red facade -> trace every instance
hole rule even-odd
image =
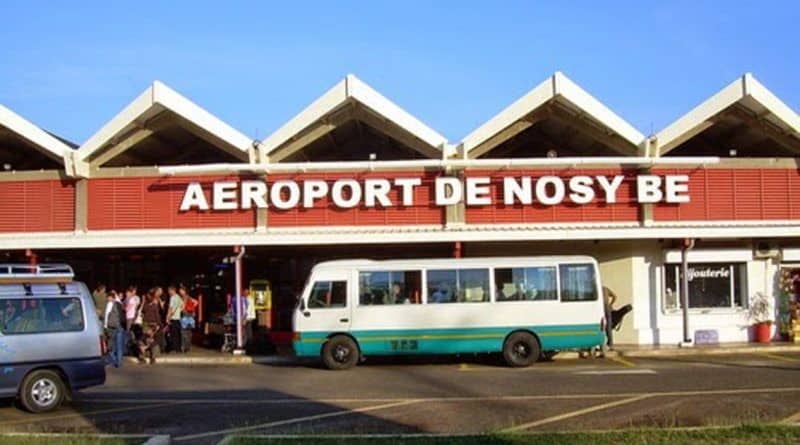
[[[0,232],[33,232],[56,231],[73,231],[75,226],[75,186],[73,181],[59,180],[29,180],[27,181],[16,181],[0,182]]]
[[[493,204],[483,206],[471,205],[466,207],[466,223],[471,224],[536,224],[559,223],[635,222],[640,219],[640,207],[636,200],[636,171],[617,169],[577,169],[561,170],[521,170],[467,171],[466,176],[489,176]],[[241,179],[239,177],[209,176],[97,178],[88,180],[88,230],[152,229],[253,228],[256,222],[255,209],[224,211],[179,211],[180,203],[189,182],[200,182],[210,203],[213,181]],[[800,220],[800,203],[791,192],[800,190],[800,169],[786,168],[758,169],[724,168],[655,169],[652,175],[688,174],[690,202],[683,204],[658,204],[654,206],[654,219],[661,222],[674,221]],[[422,184],[415,188],[413,205],[403,206],[399,187],[393,187],[389,195],[393,205],[344,209],[336,207],[328,197],[318,199],[312,209],[298,206],[288,210],[269,207],[267,221],[269,227],[344,226],[440,225],[445,223],[445,207],[435,205],[434,181],[439,172],[373,172],[369,173],[313,173],[269,175],[266,182],[271,186],[275,181],[289,179],[299,183],[311,179],[325,180],[330,184],[339,179],[354,179],[360,182],[372,178],[388,179],[421,177]],[[75,226],[75,182],[63,180],[0,181],[0,233],[58,231],[72,231]],[[624,175],[625,179],[618,190],[616,203],[605,203],[603,189],[595,185],[596,198],[591,203],[582,205],[569,202],[569,197],[562,204],[547,206],[539,203],[507,205],[503,203],[503,178],[529,176],[535,180],[546,175],[558,176],[566,180],[575,175],[606,176]]]
[[[358,181],[375,178],[388,179],[421,177],[422,183],[415,188],[413,206],[402,206],[401,191],[395,186],[388,195],[393,207],[382,207],[378,205],[371,208],[362,205],[351,209],[341,209],[335,206],[328,197],[319,199],[312,208],[304,208],[300,206],[286,210],[270,207],[268,211],[268,225],[274,227],[313,226],[406,225],[444,224],[444,208],[434,205],[434,189],[435,173],[401,172],[392,173],[381,172],[379,173],[334,173],[269,175],[268,180],[269,187],[277,180],[293,180],[299,182],[312,179],[325,180],[330,185],[338,179],[354,179]]]
[[[797,192],[800,188],[800,170],[796,169],[659,169],[653,174],[689,174],[689,193],[691,201],[685,204],[659,204],[655,206],[653,218],[657,221],[686,221],[741,220],[800,220],[800,202],[797,198]]]
[[[531,224],[576,222],[580,223],[595,222],[636,222],[639,218],[639,206],[636,201],[635,190],[636,172],[617,169],[580,169],[560,170],[538,169],[532,170],[469,171],[468,176],[487,176],[491,178],[490,188],[493,204],[484,206],[468,206],[466,210],[466,222],[470,224]],[[626,176],[616,193],[617,203],[606,203],[604,194],[599,185],[595,185],[595,198],[591,203],[580,205],[570,202],[568,197],[559,205],[544,205],[535,201],[529,205],[517,204],[508,206],[503,203],[503,178],[508,177],[516,177],[529,176],[534,179],[544,176],[558,176],[567,181],[571,177],[580,175],[595,176],[600,175],[609,176],[622,175]]]
[[[88,193],[89,203],[88,230],[139,229],[180,229],[203,228],[255,227],[255,210],[209,211],[192,210],[184,212],[180,211],[181,200],[188,184],[192,182],[201,182],[207,199],[211,203],[211,184],[216,181],[239,179],[235,177],[213,176],[183,176],[179,177],[104,178],[100,179],[89,179]]]

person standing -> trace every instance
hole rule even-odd
[[[182,350],[181,343],[181,326],[180,322],[183,309],[183,302],[181,298],[177,293],[174,284],[168,287],[169,300],[167,311],[166,321],[169,327],[169,339],[168,337],[169,349],[172,352],[179,352]]]
[[[126,320],[126,330],[130,332],[136,322],[139,315],[139,308],[141,303],[141,299],[137,294],[137,287],[133,285],[129,285],[126,291],[124,304]]]
[[[240,326],[242,329],[242,344],[243,346],[247,344],[247,334],[245,330],[245,324],[244,322],[246,318],[248,309],[247,298],[243,295],[238,296],[232,296],[229,301],[229,307],[228,311],[231,315],[232,320],[234,321],[234,333],[238,336],[238,330]],[[237,314],[237,303],[241,311]],[[238,317],[240,313],[241,319]]]
[[[152,342],[145,338],[144,344],[148,346],[151,358],[151,362],[155,362],[155,358],[161,347],[160,337],[163,337],[163,327],[160,303],[159,302],[160,298],[157,295],[157,288],[153,288],[147,293],[142,311],[143,327],[143,336],[152,336]]]
[[[246,303],[245,330],[245,349],[252,348],[254,341],[254,333],[257,315],[256,316],[255,300],[249,291],[249,289],[244,289],[243,291]]]
[[[605,324],[606,342],[604,350],[613,348],[613,322],[612,318],[613,306],[617,299],[617,295],[609,288],[605,286],[602,287],[603,294],[605,318],[606,322]]]
[[[107,301],[107,293],[105,284],[101,283],[98,283],[95,289],[92,293],[93,300],[95,304],[95,308],[99,319],[103,321],[104,315],[104,311]]]
[[[124,308],[117,293],[112,290],[107,295],[107,301],[105,306],[103,327],[109,332],[109,337],[111,340],[111,346],[109,354],[111,363],[115,368],[119,368],[122,364],[122,360],[125,343],[124,314]]]
[[[181,316],[181,338],[182,352],[189,352],[191,348],[192,332],[196,324],[195,319],[198,303],[196,299],[192,298],[189,294],[185,286],[181,285],[178,292],[183,302],[183,308]]]

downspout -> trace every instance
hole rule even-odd
[[[243,354],[243,347],[242,316],[241,298],[242,282],[242,276],[241,260],[245,253],[245,246],[235,246],[233,251],[238,253],[234,258],[235,264],[235,306],[236,328],[236,333],[237,349],[233,352],[236,354]]]
[[[683,240],[681,255],[682,259],[681,300],[683,323],[683,340],[681,344],[683,346],[689,346],[692,342],[689,332],[688,294],[689,290],[688,263],[688,252],[695,246],[695,239],[691,238]]]

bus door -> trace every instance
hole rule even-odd
[[[351,323],[351,309],[348,303],[348,272],[324,271],[323,273],[315,274],[303,313],[302,321],[303,331],[312,332],[322,332],[349,331]]]

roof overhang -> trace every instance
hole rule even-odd
[[[550,116],[572,120],[579,119],[585,124],[582,128],[587,134],[600,142],[607,142],[623,146],[625,155],[637,156],[644,143],[644,135],[560,72],[557,72],[465,137],[461,143],[464,156],[474,158],[481,156],[530,127],[540,120]]]
[[[262,232],[245,229],[227,229],[205,230],[193,229],[171,230],[137,230],[0,234],[0,242],[9,249],[120,248],[144,247],[289,245],[293,246],[316,245],[395,244],[457,242],[557,241],[562,240],[643,240],[696,238],[711,239],[742,238],[745,232],[747,238],[796,238],[798,229],[797,221],[773,221],[767,224],[762,221],[722,221],[710,223],[659,223],[648,227],[635,223],[581,223],[569,224],[481,225],[458,227],[447,227],[440,225],[408,226],[346,227],[270,228]]]
[[[132,147],[156,131],[152,126],[154,118],[166,111],[174,114],[189,131],[224,151],[245,162],[249,161],[249,154],[253,143],[251,139],[159,81],[155,82],[91,137],[74,153],[72,165],[68,165],[67,171],[78,176],[89,176],[91,171],[117,155]]]
[[[353,75],[347,75],[345,78],[260,143],[260,162],[278,162],[303,148],[348,121],[359,120],[431,158],[441,158],[443,152],[448,149],[447,139],[404,110]]]
[[[800,149],[800,117],[795,112],[759,82],[748,72],[656,134],[650,144],[656,151],[655,155],[662,156],[715,124],[716,120],[725,115],[733,115],[747,124],[763,128],[769,136],[782,145],[793,147],[796,151]]]
[[[69,146],[57,138],[53,136],[4,106],[0,105],[0,125],[18,135],[37,149],[43,154],[49,158],[63,165],[68,154],[73,151]]]

